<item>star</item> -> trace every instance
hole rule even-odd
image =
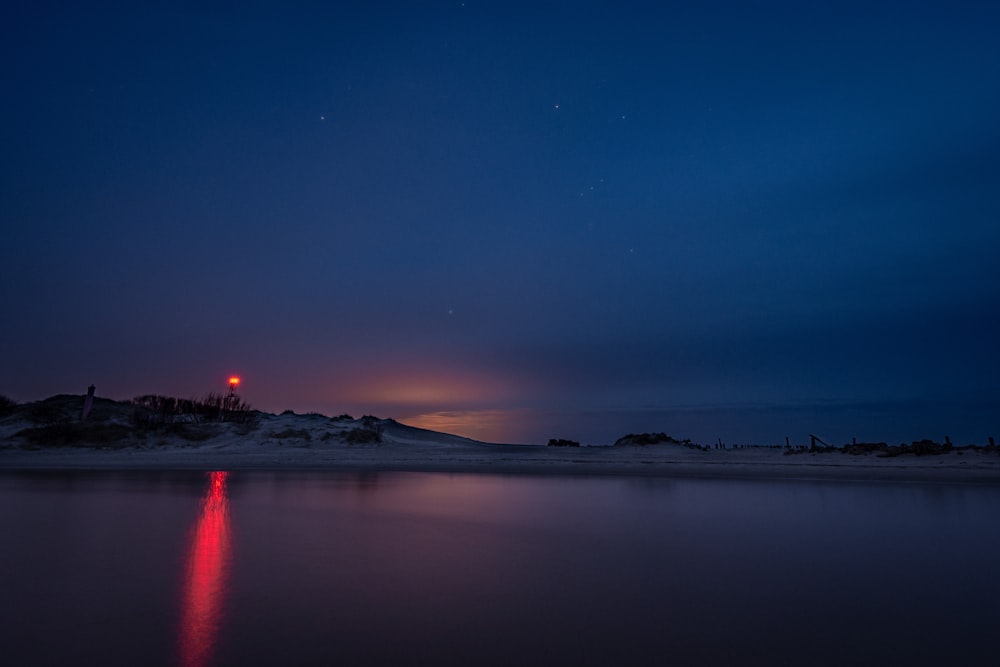
[[[554,110],[558,111],[560,109],[560,105],[559,104],[555,104],[554,106]]]
[[[321,121],[325,121],[326,119],[325,115],[320,115],[320,119]]]

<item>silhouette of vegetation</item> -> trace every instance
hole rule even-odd
[[[297,438],[309,441],[311,438],[310,432],[305,429],[297,429],[289,428],[278,432],[272,433],[271,436],[278,439],[284,439]]]
[[[868,454],[874,452],[884,452],[888,450],[889,446],[886,442],[870,443],[861,442],[863,443],[854,443],[843,446],[843,453],[857,455]]]
[[[123,424],[111,423],[97,423],[84,422],[80,423],[57,423],[23,429],[14,436],[25,438],[29,444],[36,446],[61,447],[89,447],[95,445],[102,445],[107,446],[114,445],[127,446],[132,443],[121,443],[130,439],[131,429]]]
[[[147,443],[150,436],[171,436],[191,442],[205,441],[219,434],[219,429],[210,424],[222,418],[233,423],[237,433],[246,434],[258,425],[260,415],[244,402],[218,394],[211,394],[202,399],[185,399],[156,395],[141,396],[131,401],[119,401],[97,398],[87,420],[79,421],[83,397],[76,395],[60,395],[13,408],[15,414],[38,425],[17,431],[13,437],[24,439],[27,447],[128,447]],[[167,439],[153,440],[167,445]]]
[[[215,435],[212,429],[204,425],[177,422],[163,425],[156,432],[174,436],[188,441],[199,442],[207,440]]]
[[[356,427],[344,433],[344,440],[351,444],[376,444],[381,442],[380,436],[375,432],[366,428],[360,427]]]
[[[581,447],[579,442],[567,439],[550,439],[547,444],[547,446],[552,447]]]
[[[259,414],[247,403],[235,395],[231,396],[220,393],[210,393],[199,399],[180,399],[168,396],[150,394],[136,397],[131,401],[135,408],[133,415],[133,423],[146,426],[183,422],[225,421],[254,426],[259,422]]]
[[[637,446],[641,447],[660,444],[681,445],[688,448],[704,451],[708,451],[709,447],[691,443],[690,439],[679,440],[662,432],[654,433],[628,434],[616,440],[613,447],[624,447]]]
[[[351,444],[377,444],[382,442],[383,438],[383,426],[381,421],[376,417],[369,415],[364,415],[360,421],[360,425],[346,432],[343,437],[345,441]]]
[[[960,454],[973,451],[996,452],[996,445],[970,445],[956,448],[950,441],[939,443],[929,439],[923,439],[909,444],[889,445],[885,442],[871,443],[853,443],[844,445],[840,447],[825,445],[799,446],[786,448],[784,454],[791,455],[808,453],[815,454],[825,454],[838,452],[843,454],[858,455],[874,454],[881,458],[890,458],[903,455],[926,456],[932,456],[941,455],[953,452]]]
[[[62,394],[50,397],[40,401],[24,405],[21,409],[21,414],[30,421],[41,424],[48,424],[74,421],[79,415],[79,411],[82,406],[82,397]]]
[[[279,414],[279,416],[285,416],[304,417],[312,419],[316,419],[327,420],[332,419],[319,412],[311,411],[300,414],[290,409],[286,409]]]
[[[13,413],[18,406],[17,402],[4,395],[0,394],[0,416],[4,416]]]
[[[681,441],[661,432],[659,433],[650,433],[628,434],[616,440],[613,446],[646,446],[664,443],[673,444],[690,444],[690,440]]]

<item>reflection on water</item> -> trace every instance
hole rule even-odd
[[[858,665],[996,665],[996,620],[1000,614],[1000,578],[993,576],[1000,547],[1000,488],[993,486],[478,475],[248,471],[229,473],[73,473],[22,476],[0,473],[0,570],[4,575],[0,607],[3,664],[18,665],[463,665]]]
[[[231,552],[231,538],[226,483],[229,472],[210,472],[208,476],[208,486],[202,501],[201,512],[190,539],[183,588],[179,645],[180,664],[194,667],[210,664],[224,612],[225,595],[229,575]]]

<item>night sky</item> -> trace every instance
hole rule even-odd
[[[370,413],[499,441],[542,442],[552,436],[604,443],[629,431],[654,430],[704,441],[808,441],[807,435],[894,441],[923,437],[981,442],[1000,430],[1000,5],[988,2],[611,2],[467,2],[5,3],[0,11],[0,147],[0,297],[0,392],[22,402],[97,385],[98,395],[123,399],[150,392],[191,397],[225,389],[229,374],[241,374],[245,399],[262,410]]]

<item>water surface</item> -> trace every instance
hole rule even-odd
[[[6,664],[237,665],[292,664],[658,664],[992,664],[995,628],[1000,617],[1000,579],[994,575],[1000,550],[1000,489],[981,486],[550,477],[392,473],[0,473],[0,562],[4,583],[0,619]]]

